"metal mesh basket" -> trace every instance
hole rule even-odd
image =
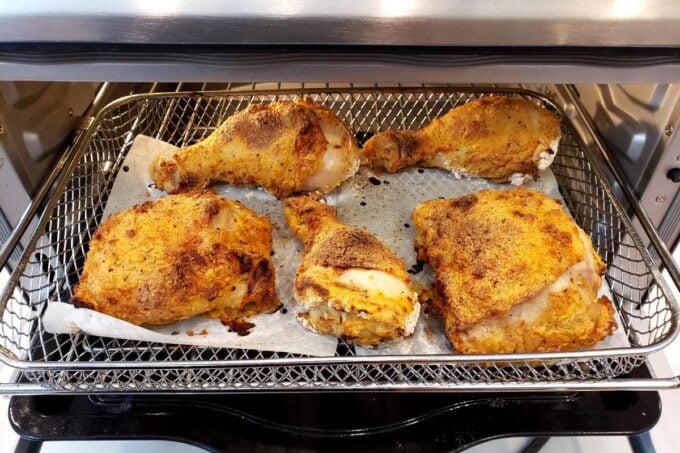
[[[524,385],[558,388],[560,383],[616,377],[642,364],[647,353],[660,349],[673,338],[677,325],[677,310],[659,273],[623,211],[566,118],[562,115],[562,141],[552,168],[568,206],[576,221],[590,236],[607,266],[606,276],[630,344],[630,348],[545,354],[463,356],[459,355],[420,356],[356,356],[352,347],[340,341],[334,358],[303,357],[292,354],[127,341],[76,334],[50,334],[44,331],[40,317],[50,302],[68,302],[81,273],[89,241],[99,223],[112,186],[136,134],[145,134],[182,147],[208,136],[226,118],[250,104],[307,96],[333,110],[348,123],[361,142],[374,133],[389,128],[419,128],[448,110],[473,99],[498,93],[524,97],[561,114],[558,108],[538,94],[520,90],[434,89],[394,89],[254,92],[242,93],[185,93],[138,95],[118,100],[98,114],[75,157],[66,168],[38,228],[12,277],[3,298],[5,307],[0,328],[0,345],[6,362],[23,370],[26,379],[57,391],[111,392],[116,391],[178,391],[276,389],[475,389],[492,390]]]

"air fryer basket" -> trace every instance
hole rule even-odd
[[[0,359],[22,370],[26,380],[52,391],[85,392],[263,390],[332,390],[351,389],[472,390],[597,388],[600,381],[627,373],[643,363],[647,354],[662,348],[674,338],[677,328],[677,306],[648,252],[602,174],[564,114],[550,100],[536,93],[518,89],[448,88],[287,90],[242,92],[163,93],[123,97],[102,110],[90,126],[75,155],[62,172],[54,194],[0,302],[4,309],[0,331]],[[557,353],[503,355],[357,356],[351,346],[339,341],[335,357],[322,358],[272,352],[137,342],[90,336],[81,333],[53,335],[44,330],[41,317],[48,303],[69,302],[72,288],[77,284],[91,236],[99,223],[112,185],[136,134],[144,134],[181,146],[206,138],[224,119],[250,104],[307,96],[331,109],[348,123],[360,141],[376,132],[390,128],[419,128],[452,108],[476,98],[496,94],[521,96],[556,112],[562,119],[562,142],[552,168],[567,206],[579,225],[588,233],[607,266],[606,278],[630,344],[628,348]]]

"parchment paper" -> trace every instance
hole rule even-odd
[[[377,176],[363,167],[357,176],[344,185],[339,192],[327,197],[331,204],[337,204],[341,220],[346,223],[364,227],[375,234],[405,260],[406,266],[417,272],[411,275],[414,284],[431,285],[435,277],[428,265],[418,272],[416,268],[416,253],[414,247],[415,229],[411,221],[411,213],[420,202],[440,197],[447,198],[458,197],[485,189],[507,190],[511,186],[493,183],[479,178],[458,178],[449,172],[433,169],[420,169],[414,168],[398,173]],[[439,318],[422,310],[420,319],[413,336],[403,341],[386,343],[374,348],[356,347],[357,355],[440,354],[450,354],[454,351],[444,334],[443,324]],[[538,180],[527,183],[525,187],[545,193],[565,204],[553,172],[549,169],[539,173]],[[612,334],[592,349],[604,349],[630,346],[618,313],[616,312],[617,330]],[[613,299],[610,289],[604,280],[599,293]]]
[[[338,341],[333,337],[314,333],[303,328],[294,315],[300,308],[292,297],[293,278],[302,256],[302,246],[293,236],[285,221],[281,202],[261,189],[232,187],[224,184],[213,187],[220,195],[242,202],[251,209],[270,218],[274,226],[274,258],[277,292],[287,311],[251,318],[256,325],[248,336],[240,337],[216,321],[198,316],[182,322],[159,328],[145,329],[87,309],[76,309],[67,304],[50,304],[43,318],[46,330],[53,333],[80,330],[91,334],[126,339],[289,352],[319,356],[333,356]],[[488,188],[503,189],[509,187],[478,179],[458,179],[451,173],[439,170],[414,168],[395,174],[375,175],[363,167],[357,175],[326,196],[328,203],[337,207],[339,219],[347,224],[366,228],[397,253],[412,270],[414,284],[432,284],[433,274],[429,267],[419,270],[415,269],[416,257],[413,245],[415,233],[410,216],[418,202],[440,197],[456,197]],[[170,152],[176,148],[164,142],[140,135],[135,140],[116,179],[105,209],[104,217],[147,200],[165,196],[164,192],[155,189],[148,173],[148,165],[153,156],[162,152]],[[357,355],[410,354],[450,354],[454,352],[444,334],[442,322],[436,317],[423,311],[413,337],[372,348],[355,347]],[[564,203],[551,170],[542,171],[538,180],[530,183],[526,187],[546,193]],[[597,345],[597,349],[630,346],[617,312],[617,329],[613,335]],[[604,282],[600,292],[612,298],[608,287]]]
[[[337,338],[317,334],[302,327],[295,316],[296,305],[291,294],[292,277],[291,261],[298,260],[301,248],[284,222],[282,204],[273,196],[259,189],[238,189],[224,185],[215,186],[216,191],[227,198],[240,200],[251,209],[270,218],[274,226],[274,262],[278,295],[285,309],[272,314],[259,315],[248,319],[255,325],[247,336],[240,336],[221,324],[219,320],[209,319],[199,315],[180,322],[159,327],[143,328],[95,311],[83,308],[77,308],[65,303],[50,303],[43,317],[44,329],[51,333],[68,333],[80,331],[93,335],[122,339],[168,343],[250,349],[294,353],[316,356],[334,356],[337,346]],[[148,171],[149,162],[156,154],[169,153],[177,148],[169,144],[140,134],[135,139],[115,180],[103,214],[103,219],[114,213],[131,207],[136,204],[166,196],[165,192],[155,189]]]

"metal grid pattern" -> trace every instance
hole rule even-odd
[[[41,230],[33,237],[32,246],[12,276],[13,285],[4,295],[6,306],[0,327],[0,352],[22,362],[27,379],[60,390],[96,392],[107,391],[295,389],[440,388],[471,387],[518,382],[555,383],[576,380],[611,378],[626,373],[643,363],[645,355],[675,334],[677,313],[659,274],[617,202],[564,116],[560,150],[552,167],[571,213],[592,239],[607,266],[607,278],[631,345],[630,349],[606,351],[605,355],[587,351],[565,355],[514,357],[492,355],[474,358],[458,355],[437,356],[428,358],[388,356],[369,359],[354,356],[353,347],[339,342],[334,360],[311,360],[291,354],[126,341],[78,334],[56,335],[45,333],[40,317],[48,303],[68,301],[81,272],[89,241],[99,222],[115,178],[136,134],[146,134],[181,147],[207,137],[224,119],[252,103],[308,97],[329,107],[348,123],[361,142],[373,133],[390,128],[419,128],[445,112],[472,99],[497,93],[522,96],[556,111],[548,100],[527,91],[505,91],[501,89],[371,89],[234,93],[153,94],[127,97],[105,108],[96,119],[82,148],[60,181]]]

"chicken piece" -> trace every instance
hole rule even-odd
[[[102,222],[92,238],[80,282],[75,289],[73,299],[75,305],[90,308],[137,325],[158,325],[176,322],[200,314],[227,322],[238,321],[255,314],[272,312],[280,306],[275,293],[274,271],[270,256],[272,248],[272,226],[269,220],[256,214],[239,203],[222,198],[210,190],[187,194],[171,195],[155,201],[149,201],[113,215]]]
[[[366,142],[361,152],[362,163],[376,171],[396,172],[410,166],[434,167],[452,171],[458,175],[478,176],[501,183],[509,182],[519,185],[533,178],[536,173],[549,167],[557,153],[560,136],[560,122],[554,114],[525,99],[505,96],[490,96],[475,100],[453,109],[418,131],[388,131],[377,134]]]
[[[419,259],[427,262],[435,271],[435,300],[432,307],[444,317],[447,336],[457,351],[464,353],[503,353],[571,350],[593,345],[612,333],[616,327],[612,303],[605,297],[597,298],[604,266],[589,238],[562,209],[559,202],[543,194],[521,188],[505,191],[485,190],[459,198],[427,201],[418,205],[412,216],[417,229],[416,244]]]
[[[269,104],[254,104],[230,117],[205,140],[180,149],[168,156],[157,156],[150,165],[150,174],[157,187],[172,193],[207,187],[214,182],[221,181],[237,185],[255,185],[263,187],[278,197],[283,197],[298,191],[330,191],[355,173],[359,166],[359,151],[354,138],[346,124],[327,108],[306,99],[296,102],[280,101]]]
[[[401,260],[373,235],[364,229],[350,227],[340,223],[333,208],[317,195],[306,195],[286,199],[284,203],[286,220],[297,237],[304,242],[305,252],[302,262],[297,271],[294,287],[294,298],[308,310],[298,315],[305,328],[332,335],[363,346],[372,346],[382,342],[403,338],[413,333],[420,311],[417,295],[411,288],[410,279]]]

